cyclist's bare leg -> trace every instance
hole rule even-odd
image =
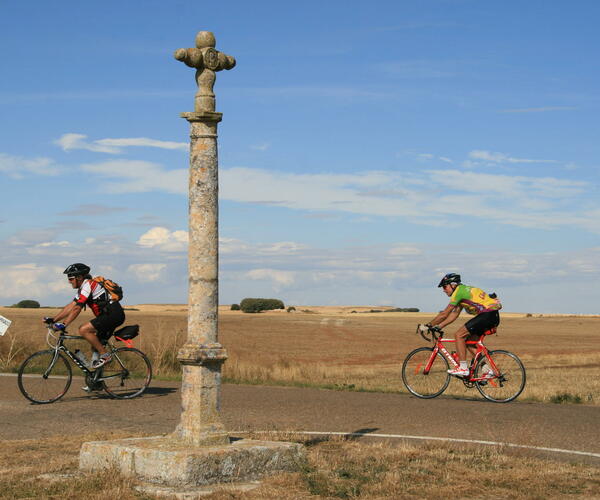
[[[456,342],[456,350],[460,361],[466,362],[467,355],[466,353],[467,349],[466,340],[470,333],[463,324],[457,331],[456,331],[454,335]]]
[[[96,334],[96,330],[89,321],[79,327],[79,334],[83,337],[92,345],[93,349],[97,351],[101,354],[103,354],[107,352],[106,348],[102,345]]]

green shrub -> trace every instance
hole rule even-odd
[[[288,313],[294,311],[296,311],[296,308],[293,306],[289,306],[287,309],[287,311]]]
[[[241,309],[239,304],[232,304],[230,308],[230,310],[234,311],[234,310],[236,311]]]
[[[240,305],[240,309],[245,313],[256,313],[267,310],[280,309],[285,309],[284,303],[280,300],[276,299],[252,298],[246,298],[241,301]]]
[[[574,395],[570,393],[560,393],[550,397],[550,402],[557,404],[581,404],[583,401],[580,395]]]
[[[17,303],[12,306],[12,307],[19,308],[40,308],[40,303],[34,300],[22,300]]]

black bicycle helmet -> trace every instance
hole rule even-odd
[[[461,283],[461,278],[459,274],[453,273],[448,273],[443,277],[438,286],[439,287],[443,287],[449,284],[453,283],[457,284],[457,285]]]
[[[75,263],[70,265],[64,270],[63,274],[67,274],[68,277],[85,276],[89,274],[91,269],[90,267],[82,263]]]

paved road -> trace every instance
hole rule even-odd
[[[444,398],[421,400],[407,395],[334,391],[280,387],[225,385],[222,389],[222,413],[224,422],[228,430],[285,430],[363,432],[472,439],[507,442],[531,446],[567,449],[600,454],[600,407],[527,403],[494,404],[478,399],[471,400]],[[180,407],[179,383],[155,381],[143,397],[128,402],[110,399],[101,394],[92,397],[79,390],[80,380],[75,379],[68,394],[59,402],[49,405],[33,405],[23,398],[18,390],[15,376],[3,375],[0,379],[0,439],[24,439],[51,436],[66,431],[72,434],[81,434],[97,429],[117,430],[135,433],[164,433],[172,431],[179,421]],[[567,459],[579,459],[600,465],[600,459],[569,455]]]

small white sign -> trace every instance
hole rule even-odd
[[[11,324],[11,320],[8,319],[2,316],[0,316],[0,336],[4,335]]]

